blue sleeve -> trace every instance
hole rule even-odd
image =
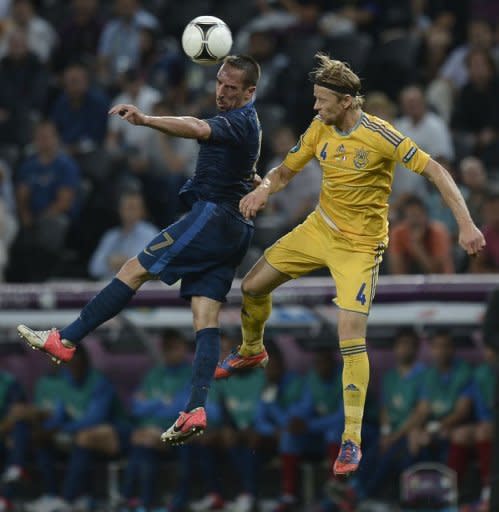
[[[150,416],[158,418],[164,418],[168,419],[178,414],[179,410],[183,410],[188,399],[189,394],[189,390],[187,387],[176,393],[171,402],[167,403],[159,399],[154,399],[148,400],[135,398],[132,402],[132,414],[137,417]]]
[[[62,401],[58,401],[51,416],[44,421],[43,426],[44,429],[47,430],[59,429],[63,424],[67,417],[64,404]]]
[[[307,425],[310,431],[314,433],[318,433],[333,429],[344,423],[344,414],[343,407],[340,407],[336,412],[325,416],[319,417],[314,418],[307,422]]]
[[[131,402],[131,414],[135,417],[139,418],[142,417],[151,416],[155,415],[156,411],[161,405],[160,399],[145,399],[134,397]]]
[[[480,392],[479,386],[474,382],[471,387],[471,396],[473,402],[474,410],[477,420],[482,421],[489,421],[493,419],[493,413],[487,405],[485,400]]]
[[[307,383],[306,382],[302,396],[298,402],[290,406],[286,412],[287,418],[291,418],[296,417],[300,418],[305,419],[313,412],[314,408],[313,398],[312,393]]]
[[[260,402],[257,407],[255,415],[254,423],[254,427],[256,431],[262,435],[267,436],[271,436],[275,432],[276,428],[276,424],[270,421],[268,417],[267,411],[269,404],[262,402]]]
[[[63,163],[63,168],[64,172],[60,174],[59,181],[59,185],[68,187],[75,188],[79,185],[80,181],[80,176],[79,167],[73,159],[69,157],[65,157]]]
[[[68,422],[62,426],[62,431],[70,433],[74,433],[80,430],[94,426],[105,422],[108,417],[115,394],[114,389],[110,382],[103,378],[98,381],[98,382],[94,389],[92,398],[87,408],[86,414],[80,419]]]
[[[217,402],[212,400],[208,400],[205,407],[208,420],[211,424],[216,425],[221,423],[223,415],[221,405]]]
[[[247,131],[246,121],[243,115],[238,112],[228,112],[228,113],[215,116],[215,117],[205,120],[211,126],[211,135],[209,140],[212,142],[234,145],[239,145],[245,142]]]

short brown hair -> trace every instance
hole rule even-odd
[[[246,88],[252,86],[256,86],[259,80],[261,74],[261,70],[259,65],[254,58],[248,55],[230,55],[224,58],[223,63],[231,66],[244,72],[244,78],[243,83]]]

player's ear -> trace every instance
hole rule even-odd
[[[246,91],[249,96],[253,95],[256,90],[256,86],[254,85],[250,86],[249,86]]]

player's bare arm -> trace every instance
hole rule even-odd
[[[186,138],[191,138],[201,140],[205,140],[209,138],[211,134],[211,126],[205,121],[189,116],[149,116],[144,113],[134,105],[126,104],[117,104],[110,109],[109,115],[118,115],[123,119],[136,126],[146,126],[160,131],[169,135]]]
[[[447,170],[431,158],[423,171],[423,175],[433,182],[438,189],[444,200],[451,210],[459,227],[459,243],[464,250],[470,255],[477,254],[485,245],[485,240],[483,235],[472,220],[464,199],[453,179]]]
[[[264,208],[270,195],[279,191],[287,185],[296,174],[283,164],[270,170],[263,179],[261,183],[251,192],[242,198],[239,204],[240,211],[246,219],[254,218],[258,211]]]

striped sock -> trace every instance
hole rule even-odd
[[[369,379],[369,362],[366,347],[365,338],[355,338],[357,339],[340,340],[340,348],[344,363],[342,376],[343,394],[345,417],[345,427],[342,439],[343,441],[350,440],[360,445],[361,437],[362,420],[366,395]]]

